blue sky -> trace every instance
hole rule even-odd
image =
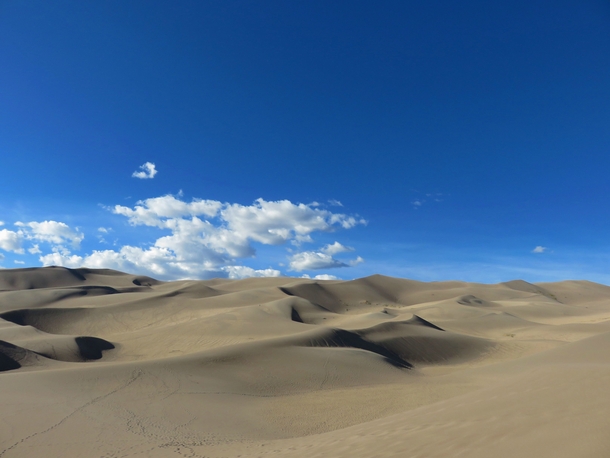
[[[426,280],[503,281],[516,278],[538,281],[584,278],[610,284],[609,217],[605,202],[610,190],[610,4],[606,1],[356,1],[32,1],[0,3],[0,267],[9,268],[55,264],[115,268],[168,279],[258,275],[331,276],[346,279],[377,273]],[[155,164],[152,178],[133,177],[145,163]]]

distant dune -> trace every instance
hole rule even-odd
[[[584,281],[532,284],[519,280],[493,285],[449,281],[427,283],[376,275],[351,281],[322,281],[288,278],[164,282],[105,269],[39,268],[0,270],[0,458],[27,457],[402,457],[610,457],[610,287]]]

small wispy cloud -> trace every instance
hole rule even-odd
[[[29,252],[32,254],[39,254],[43,252],[40,249],[38,244],[34,244],[31,248],[28,249],[28,253]]]
[[[25,263],[25,261],[18,260],[14,260],[14,263],[20,265],[24,265]]]
[[[335,199],[330,199],[329,201],[328,199],[328,204],[332,206],[344,207],[343,206],[343,204],[339,201]]]
[[[134,171],[131,177],[142,179],[152,179],[158,172],[154,163],[147,162],[139,167],[140,171]]]
[[[430,203],[438,203],[443,201],[445,196],[443,193],[430,193],[422,194],[419,192],[417,192],[418,196],[417,198],[411,201],[411,204],[415,210],[421,208],[424,204],[428,205]]]
[[[545,252],[549,249],[547,247],[541,246],[536,246],[531,252],[536,254],[540,254]]]

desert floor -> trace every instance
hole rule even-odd
[[[610,287],[584,281],[535,284],[515,281],[493,285],[456,282],[422,282],[378,276],[349,281],[318,281],[290,278],[162,282],[110,270],[47,268],[0,270],[0,458],[29,457],[399,457],[610,457]]]

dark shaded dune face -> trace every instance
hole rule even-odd
[[[61,323],[65,320],[65,315],[70,316],[83,311],[77,309],[45,309],[41,310],[18,310],[5,313],[0,315],[2,319],[21,326],[33,327],[39,331],[34,338],[29,340],[22,336],[23,345],[27,350],[50,359],[67,362],[77,362],[102,359],[103,351],[115,349],[115,345],[108,341],[97,337],[83,336],[74,337],[55,333],[47,333],[47,331],[57,331],[56,327],[61,327]],[[56,326],[52,325],[55,321]],[[19,348],[15,346],[11,348]]]
[[[23,326],[31,326],[41,331],[53,334],[62,334],[74,327],[78,322],[85,322],[89,320],[89,314],[88,310],[80,308],[46,308],[42,309],[28,309],[16,310],[0,314],[0,318],[13,323]]]
[[[14,344],[1,340],[0,341],[0,372],[5,371],[13,371],[25,367],[39,366],[53,364],[54,362],[35,352]]]
[[[300,297],[292,297],[290,301],[286,306],[290,307],[290,313],[292,321],[306,324],[317,325],[324,324],[326,319],[334,315],[332,312],[321,306],[314,304],[308,300]]]
[[[446,364],[470,360],[478,357],[494,348],[495,343],[486,339],[447,332],[435,325],[415,315],[411,320],[400,322],[383,323],[357,332],[362,337],[396,355],[401,359],[416,364]]]
[[[380,346],[417,366],[419,364],[450,364],[464,362],[481,356],[495,347],[494,343],[484,339],[450,333],[443,335],[439,334],[430,335],[406,335],[398,337],[381,336],[376,339],[369,339]]]
[[[28,308],[39,308],[48,305],[52,305],[65,300],[74,299],[85,297],[94,297],[115,294],[122,292],[129,292],[124,288],[118,289],[108,286],[83,285],[79,286],[70,286],[54,288],[46,288],[31,290],[13,290],[0,292],[0,312]],[[134,285],[133,289],[137,289]]]
[[[306,346],[317,347],[338,347],[359,349],[375,353],[385,358],[387,362],[397,367],[404,368],[413,368],[412,364],[390,349],[365,339],[357,333],[339,329],[330,330],[326,335],[319,336],[311,339],[306,342]]]
[[[291,309],[291,320],[295,322],[301,323],[305,323],[304,322],[297,310],[293,307]]]
[[[0,349],[0,372],[15,370],[21,368],[21,366],[19,363],[3,353],[2,353]]]
[[[80,337],[49,335],[49,338],[45,340],[42,339],[31,342],[24,342],[22,345],[26,348],[46,358],[58,361],[79,363],[82,362],[102,359],[103,351],[115,349],[115,345],[101,338],[84,336]]]
[[[110,350],[116,348],[113,344],[103,339],[98,338],[94,337],[88,337],[76,337],[75,340],[76,344],[78,347],[81,357],[86,360],[98,360],[102,358],[102,352],[105,350]]]
[[[8,269],[0,271],[0,290],[23,290],[45,288],[67,286],[78,285],[87,279],[77,270],[60,267],[46,267],[44,268]]]
[[[144,276],[136,276],[132,281],[133,284],[137,286],[145,286],[149,287],[160,284],[161,282],[157,280],[150,277]]]
[[[104,351],[115,349],[113,344],[105,340],[93,337],[76,337],[62,336],[45,342],[41,341],[35,342],[36,349],[30,349],[31,344],[25,343],[19,346],[0,340],[0,372],[5,371],[16,370],[25,366],[35,366],[63,363],[80,363],[102,359]]]
[[[23,351],[14,345],[4,341],[0,341],[0,372],[1,372],[19,369],[22,365],[17,361],[21,359],[25,356],[25,351]]]
[[[0,318],[21,326],[31,326],[44,332],[55,334],[61,334],[64,327],[71,322],[66,323],[66,320],[73,320],[84,313],[79,309],[74,309],[44,308],[42,309],[27,309],[15,310],[0,314]]]
[[[303,284],[287,287],[280,287],[279,289],[284,293],[290,296],[296,296],[307,300],[316,305],[320,306],[329,311],[336,313],[340,313],[345,310],[345,305],[340,298],[331,293],[328,288],[317,283],[313,283],[309,284]]]
[[[28,318],[29,310],[14,310],[16,311],[5,312],[7,313],[0,314],[0,318],[13,323],[19,325],[23,326],[30,325],[30,321]]]
[[[82,286],[86,283],[98,287],[105,286],[125,288],[131,286],[149,287],[163,283],[147,276],[136,276],[108,269],[90,269],[86,268],[72,269],[53,266],[51,267],[15,269],[8,269],[0,270],[0,291],[9,291]]]
[[[404,322],[405,324],[409,324],[413,325],[422,326],[434,329],[440,331],[445,331],[442,328],[434,324],[429,321],[422,318],[416,315],[414,315],[411,319]]]

